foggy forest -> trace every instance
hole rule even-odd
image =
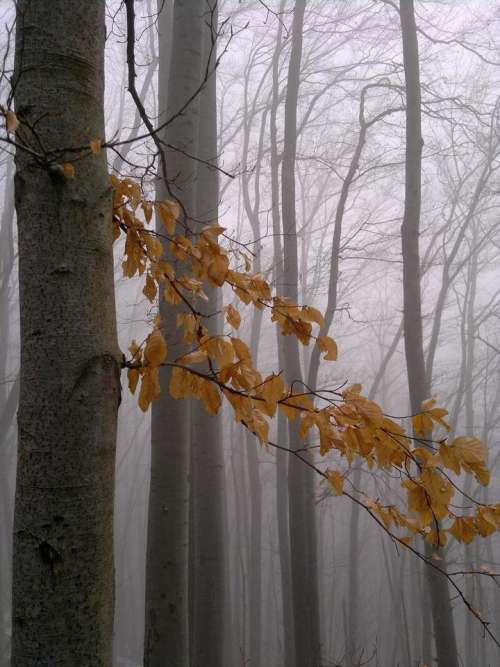
[[[0,667],[498,667],[500,663],[500,402],[500,109],[500,1],[485,0],[0,0]]]

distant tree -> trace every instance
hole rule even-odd
[[[411,410],[416,415],[430,395],[430,386],[426,371],[423,341],[421,301],[419,242],[421,198],[421,163],[422,159],[421,98],[418,45],[413,0],[400,0],[400,12],[406,87],[406,147],[404,215],[401,230],[403,266],[404,339]],[[427,573],[438,662],[440,667],[459,667],[453,618],[447,580],[428,567]],[[429,543],[426,547],[427,556],[432,558],[433,548]],[[442,570],[446,568],[445,562],[441,561]]]

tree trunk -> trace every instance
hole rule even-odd
[[[467,285],[465,301],[463,308],[463,316],[466,322],[466,349],[465,353],[466,361],[464,390],[465,406],[465,435],[472,438],[475,431],[474,386],[475,347],[475,312],[477,292],[478,258],[478,251],[473,251],[468,266]],[[474,664],[474,657],[477,653],[475,626],[475,620],[471,613],[467,613],[465,621],[465,656],[466,664]],[[475,598],[475,590],[482,583],[469,575],[465,582],[465,594],[467,598],[473,605],[477,604]],[[477,549],[476,545],[464,544],[464,553],[465,569],[470,571],[474,570],[474,553]],[[464,492],[467,498],[473,496],[473,477],[469,474],[464,485]],[[477,242],[477,224],[472,222],[472,231],[471,246],[475,249]]]
[[[146,596],[144,661],[145,667],[161,667],[170,664],[180,667],[189,665],[188,588],[189,534],[189,507],[190,401],[176,401],[169,396],[170,368],[162,368],[160,374],[162,394],[152,407],[151,456],[151,476],[146,564]],[[199,3],[188,0],[176,0],[174,7],[172,28],[168,27],[168,6],[158,0],[160,35],[172,35],[171,41],[160,40],[159,83],[159,115],[166,109],[166,118],[170,118],[181,109],[199,87],[202,58],[202,26]],[[157,199],[171,198],[169,191],[181,201],[187,216],[181,221],[188,226],[196,209],[196,163],[184,154],[197,154],[199,102],[198,97],[169,124],[163,138],[184,152],[169,150],[166,156],[166,164],[161,163],[161,176],[157,190]],[[160,312],[170,353],[174,358],[186,351],[176,328],[176,314],[183,311],[181,306],[171,306],[160,300]],[[167,260],[175,266],[176,262],[169,256]]]
[[[105,154],[84,156],[75,163],[75,179],[65,177],[59,164],[46,167],[33,159],[29,153],[18,150],[16,157],[15,197],[18,223],[21,344],[20,404],[18,413],[19,443],[14,531],[12,664],[18,667],[41,665],[107,667],[111,664],[113,617],[113,500],[117,410],[120,398],[120,361],[116,338],[112,248],[111,201]],[[104,136],[103,92],[104,84],[105,2],[82,3],[74,0],[55,0],[49,3],[20,0],[17,4],[15,94],[17,114],[36,127],[40,143],[46,150],[61,151],[61,161],[73,157],[64,153],[64,147],[81,146]],[[23,141],[37,145],[26,125],[20,131]]]
[[[0,667],[7,667],[10,661],[11,609],[11,576],[12,544],[13,496],[15,473],[15,447],[13,426],[17,409],[19,384],[18,378],[11,377],[12,370],[9,357],[12,355],[10,343],[18,337],[17,331],[12,332],[11,299],[11,292],[15,253],[13,236],[14,216],[14,168],[13,160],[9,160],[7,167],[5,192],[2,215],[0,221],[0,320],[2,324],[3,344],[0,353],[0,430],[2,434],[0,446],[0,619]]]
[[[220,416],[209,415],[201,402],[193,401],[191,405],[191,480],[190,575],[190,641],[191,667],[219,667],[223,664],[225,587],[224,582],[224,470],[221,421]],[[200,95],[200,107],[203,111],[199,116],[197,157],[212,164],[217,165],[217,126],[216,75],[213,69],[216,54],[211,52],[212,40],[217,30],[217,11],[211,14],[209,8],[215,10],[215,0],[205,0],[197,11],[204,42],[204,53],[201,65],[204,73],[210,57],[209,67],[210,75]],[[219,187],[218,170],[198,162],[197,166],[196,191],[196,217],[199,225],[218,222]],[[208,301],[204,305],[204,312],[215,313],[221,310],[220,289],[205,286]],[[213,316],[205,323],[211,335],[221,334],[221,316]]]
[[[401,232],[402,238],[403,272],[404,326],[405,349],[411,409],[413,414],[420,412],[422,403],[430,394],[430,387],[426,378],[423,342],[420,285],[419,234],[421,197],[421,170],[422,148],[420,80],[418,45],[413,0],[400,0],[400,13],[407,100],[406,115],[405,207]],[[439,667],[458,667],[455,633],[447,580],[429,566],[426,571],[430,593],[435,640]],[[429,558],[434,550],[426,543],[426,552]],[[440,562],[441,568],[446,569],[444,558]]]
[[[295,665],[295,640],[293,630],[293,622],[291,596],[291,563],[289,529],[288,494],[288,457],[284,451],[278,450],[276,454],[276,490],[278,537],[281,584],[283,638],[283,653],[284,665],[292,667]],[[279,85],[279,62],[282,44],[283,21],[278,21],[276,45],[273,57],[272,69],[273,85],[270,114],[270,141],[271,193],[273,237],[274,281],[275,292],[280,293],[283,289],[283,257],[281,239],[279,160],[277,125],[277,114],[280,94]],[[287,446],[288,434],[285,416],[278,410],[277,423],[277,440],[280,445]],[[284,368],[283,349],[280,330],[276,328],[279,369]],[[281,0],[279,11],[283,12],[286,0]]]
[[[317,583],[316,539],[314,503],[314,481],[312,472],[304,463],[295,457],[291,457],[289,463],[289,507],[292,589],[292,599],[297,667],[316,667],[319,663],[319,605]],[[298,265],[295,184],[295,168],[297,133],[297,113],[305,0],[296,0],[294,11],[292,41],[288,74],[285,113],[284,145],[282,165],[282,200],[284,265],[283,274],[283,295],[293,303],[298,303]],[[300,392],[302,379],[298,343],[294,336],[283,336],[282,340],[285,380]],[[293,420],[288,427],[290,448],[298,447],[300,442],[298,420]]]

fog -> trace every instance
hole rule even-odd
[[[179,200],[193,223],[223,226],[219,240],[237,271],[251,270],[265,278],[274,293],[320,310],[327,324],[318,331],[336,340],[339,359],[325,362],[318,348],[282,334],[267,308],[246,304],[229,285],[206,289],[209,335],[232,332],[223,310],[231,303],[242,316],[237,336],[246,343],[263,378],[274,372],[322,408],[354,383],[391,418],[409,430],[424,398],[447,410],[448,434],[440,425],[411,445],[435,453],[444,437],[478,438],[486,447],[491,483],[482,486],[473,474],[446,473],[457,490],[445,518],[418,527],[408,549],[373,506],[406,508],[405,468],[362,455],[350,457],[336,447],[324,453],[317,430],[299,438],[299,419],[289,422],[280,410],[270,422],[269,443],[264,445],[236,414],[225,394],[218,417],[209,417],[195,397],[180,401],[168,396],[169,369],[161,369],[162,396],[143,412],[123,373],[118,425],[114,503],[115,605],[113,643],[113,667],[180,665],[186,667],[493,667],[500,664],[499,536],[476,529],[470,543],[447,533],[454,516],[475,516],[476,508],[500,502],[498,463],[500,424],[500,187],[500,5],[482,0],[414,0],[418,52],[410,34],[403,54],[402,25],[411,0],[219,0],[146,0],[135,2],[133,55],[139,106],[131,94],[127,4],[109,0],[106,7],[105,90],[106,155],[109,173],[139,182],[147,198]],[[2,129],[0,240],[0,419],[2,434],[0,452],[0,665],[10,665],[12,553],[20,357],[18,243],[14,198],[15,144]],[[142,343],[166,307],[144,295],[144,276],[123,277],[124,233],[113,245],[118,342],[127,359],[132,340]],[[3,109],[9,109],[14,40],[5,27],[0,42],[5,57],[0,92]],[[174,358],[190,350],[169,317],[172,328],[164,334]],[[341,472],[344,495],[339,495],[313,468]],[[417,70],[422,143],[415,131],[412,67]],[[12,26],[15,9],[7,0],[0,2],[3,26]],[[439,546],[439,524],[448,535],[447,546]],[[425,539],[437,525],[438,543]],[[188,12],[204,16],[195,26]]]

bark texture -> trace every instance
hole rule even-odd
[[[191,406],[191,474],[190,583],[190,619],[191,667],[219,667],[224,664],[224,610],[225,606],[224,517],[224,471],[221,420],[220,415],[211,416],[200,401],[194,400]],[[196,163],[196,232],[203,224],[218,223],[219,185],[219,174],[217,170],[217,114],[215,60],[216,53],[212,46],[212,39],[216,40],[217,24],[216,0],[204,0],[198,3],[198,28],[191,27],[197,36],[200,32],[203,43],[203,55],[201,63],[200,83],[208,70],[209,76],[201,91],[199,104],[202,111],[199,115],[197,133],[198,143],[196,156],[205,162]],[[204,312],[211,314],[221,311],[220,289],[206,287],[208,301],[202,305]],[[220,315],[207,319],[207,327],[211,335],[220,334],[223,328]]]
[[[421,197],[421,166],[423,142],[421,128],[421,100],[418,45],[413,0],[400,0],[400,11],[407,100],[406,119],[405,205],[401,233],[402,237],[405,350],[411,409],[413,414],[421,411],[421,404],[430,394],[430,388],[426,374],[423,344],[420,281],[419,236]],[[455,633],[448,586],[445,578],[428,566],[426,573],[430,594],[438,667],[458,667]],[[433,550],[428,544],[425,551],[430,558]],[[446,565],[443,558],[439,565],[444,569]]]
[[[311,471],[303,462],[292,456],[289,462],[289,506],[292,600],[294,630],[296,654],[296,667],[317,667],[319,663],[319,604],[317,584],[317,553],[314,504],[314,482]],[[295,169],[297,134],[297,114],[302,48],[302,34],[306,0],[297,0],[294,7],[293,30],[287,84],[285,111],[284,147],[282,161],[282,216],[284,260],[283,265],[283,295],[291,301],[298,304],[298,263],[295,182]],[[298,392],[303,391],[298,342],[294,336],[286,336],[282,338],[285,379]],[[295,448],[300,442],[298,422],[294,420],[289,423],[289,448]]]
[[[16,667],[110,667],[113,619],[113,499],[117,408],[120,400],[120,358],[116,339],[111,226],[111,195],[104,152],[75,162],[75,178],[65,178],[60,164],[73,156],[60,149],[84,145],[104,135],[103,99],[104,85],[103,62],[105,37],[104,0],[85,4],[74,0],[55,0],[49,3],[20,0],[17,4],[15,96],[17,115],[31,124],[37,122],[38,144],[25,124],[18,137],[39,151],[42,145],[49,154],[45,163],[36,160],[28,153],[18,149],[16,157],[15,196],[19,238],[19,273],[21,328],[21,362],[17,483],[15,507],[13,578],[13,643],[12,664]]]
[[[276,491],[279,556],[280,564],[283,637],[283,654],[284,664],[292,667],[295,663],[295,646],[291,598],[291,565],[288,506],[288,455],[279,449],[276,453]],[[279,69],[282,46],[283,23],[279,20],[277,28],[276,44],[272,65],[272,79],[273,83],[270,112],[269,117],[272,216],[274,273],[274,286],[277,293],[283,292],[283,255],[281,239],[280,186],[279,171],[280,159],[278,141],[277,119],[280,95],[279,82]],[[285,446],[289,441],[285,416],[278,410],[277,441]],[[280,331],[276,327],[279,368],[284,368],[283,349]],[[281,0],[279,12],[283,12],[286,0]]]
[[[151,472],[146,565],[146,597],[144,663],[146,667],[183,667],[189,665],[189,609],[188,586],[189,542],[189,520],[190,406],[189,401],[177,401],[169,396],[170,369],[164,367],[160,373],[161,386],[165,388],[160,398],[152,405]],[[192,101],[182,113],[178,113],[199,87],[202,56],[202,39],[200,15],[203,3],[190,0],[177,0],[174,5],[172,26],[168,27],[168,5],[159,0],[160,22],[160,36],[171,35],[170,40],[162,38],[160,42],[159,83],[159,115],[164,121],[176,117],[166,128],[163,138],[167,143],[183,151],[168,150],[162,163],[157,195],[157,199],[179,199],[186,213],[181,222],[190,226],[196,207],[196,163],[185,154],[197,155],[199,99]],[[170,355],[175,358],[186,350],[176,327],[176,314],[183,311],[182,306],[173,306],[160,300],[160,312]],[[172,257],[167,256],[168,261],[176,265]]]

